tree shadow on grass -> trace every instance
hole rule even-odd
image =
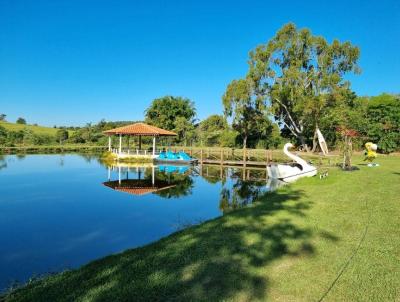
[[[295,191],[288,187],[276,193],[268,193],[252,206],[171,235],[157,242],[141,248],[131,250],[93,262],[78,270],[67,272],[45,279],[14,292],[9,298],[20,298],[32,301],[183,301],[264,300],[268,297],[269,281],[260,268],[284,256],[297,257],[311,255],[315,252],[310,240],[314,235],[310,229],[298,225],[293,221],[305,216],[310,203],[301,191]],[[336,239],[325,234],[327,239]]]

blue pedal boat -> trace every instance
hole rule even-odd
[[[175,153],[169,150],[165,152],[161,152],[159,156],[154,160],[157,162],[164,163],[177,164],[181,164],[185,165],[192,164],[196,164],[198,160],[189,156],[188,154],[182,151]]]

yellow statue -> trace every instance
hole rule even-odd
[[[369,161],[368,166],[371,167],[375,166],[379,166],[379,164],[373,162],[377,156],[376,149],[377,151],[377,145],[371,142],[367,142],[365,145],[366,150],[365,151],[365,156],[364,161]]]

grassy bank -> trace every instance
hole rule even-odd
[[[378,161],[382,166],[368,169],[360,160],[354,160],[359,170],[351,172],[342,172],[333,167],[327,179],[303,179],[274,193],[267,194],[252,206],[174,234],[150,245],[94,261],[79,269],[58,274],[32,283],[9,294],[5,301],[231,301],[320,301],[398,301],[400,297],[400,241],[397,236],[400,226],[400,157],[381,157]]]
[[[107,148],[103,146],[97,146],[82,144],[64,144],[62,145],[59,144],[55,145],[41,145],[9,147],[0,146],[0,153],[12,154],[19,153],[53,153],[74,152],[104,152]]]
[[[1,121],[0,122],[0,126],[4,127],[6,130],[11,131],[18,131],[26,129],[33,131],[33,133],[40,135],[48,135],[55,136],[57,132],[59,129],[55,128],[40,126],[29,125],[23,124],[19,124]],[[69,130],[69,135],[70,135],[74,132],[70,130]]]

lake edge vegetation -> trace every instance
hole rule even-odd
[[[319,124],[319,128],[322,132],[331,150],[340,150],[343,145],[342,128],[350,128],[357,131],[358,135],[354,143],[355,150],[361,150],[367,141],[372,141],[378,144],[380,153],[400,152],[400,96],[385,93],[375,97],[357,97],[353,94],[348,101],[350,105],[333,109],[322,118]],[[39,147],[58,148],[62,146],[73,146],[78,149],[80,145],[84,149],[88,146],[107,146],[107,138],[101,133],[106,130],[136,122],[135,121],[108,122],[103,120],[96,124],[90,123],[83,127],[71,127],[53,128],[22,124],[15,124],[2,120],[0,124],[0,149],[29,149],[29,147]],[[188,121],[182,117],[175,123],[167,126],[168,130],[175,131],[180,135],[175,139],[165,139],[161,140],[162,145],[202,147],[243,148],[243,136],[239,131],[240,126],[230,124],[224,115],[213,114],[201,121],[194,120]],[[283,143],[289,141],[296,142],[296,138],[276,123],[271,122],[266,116],[258,122],[256,127],[247,132],[246,147],[254,149],[274,149],[282,147]],[[341,120],[345,114],[351,122],[346,127]],[[311,131],[307,138],[311,143],[315,140],[314,135]],[[143,121],[158,126],[152,118],[147,118]],[[143,144],[152,145],[143,138]],[[175,99],[169,96],[167,100]]]

